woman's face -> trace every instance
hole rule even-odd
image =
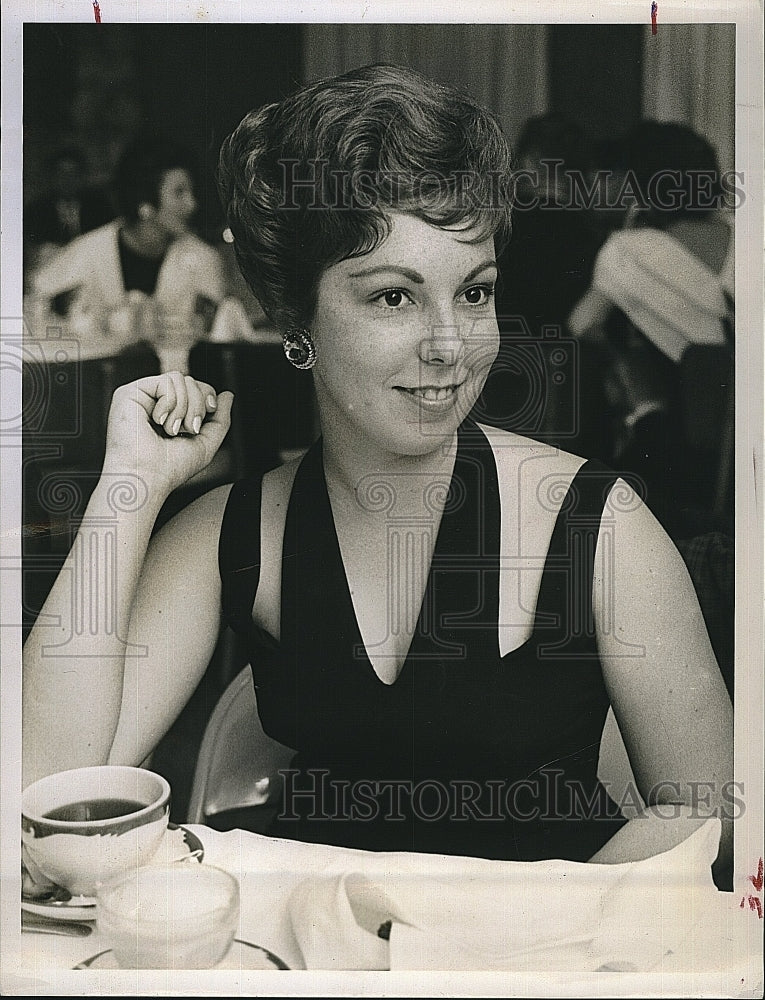
[[[173,236],[179,236],[188,230],[190,220],[198,207],[194,196],[192,180],[188,172],[181,168],[174,168],[164,172],[159,185],[155,221]]]
[[[368,454],[370,447],[394,455],[416,455],[431,452],[449,440],[474,405],[498,350],[499,340],[493,297],[497,272],[493,239],[471,244],[472,230],[446,231],[407,214],[393,213],[391,234],[370,254],[331,265],[320,278],[312,330],[318,356],[314,370],[316,393],[325,437],[361,444]]]

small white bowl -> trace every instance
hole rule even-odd
[[[49,880],[67,889],[74,895],[92,896],[103,883],[149,861],[159,847],[168,825],[171,791],[168,782],[156,773],[140,768],[109,765],[74,769],[49,775],[28,786],[22,793],[22,842],[30,859]],[[107,818],[90,819],[54,818],[50,814],[78,802],[129,801],[134,806]]]
[[[111,947],[120,968],[163,969],[211,969],[223,959],[231,946],[239,923],[239,884],[233,876],[221,869],[205,864],[197,866],[146,866],[102,887],[97,895],[97,923],[100,934]]]

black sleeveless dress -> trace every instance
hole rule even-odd
[[[251,614],[259,577],[261,481],[241,481],[232,487],[221,529],[220,554],[224,617],[233,628],[247,635],[261,721],[266,734],[297,751],[285,780],[285,798],[270,832],[282,837],[375,850],[405,850],[521,860],[557,858],[585,861],[625,822],[597,778],[599,745],[609,704],[595,643],[591,601],[594,554],[604,504],[616,475],[589,461],[577,472],[560,507],[543,571],[532,635],[523,645],[501,657],[499,639],[500,525],[502,501],[493,447],[480,427],[468,422],[459,429],[457,455],[419,617],[407,658],[394,684],[381,682],[369,661],[355,617],[324,478],[321,440],[308,451],[297,472],[286,516],[281,579],[281,642],[254,625]]]

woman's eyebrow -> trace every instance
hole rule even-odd
[[[381,273],[397,273],[406,277],[414,283],[423,284],[425,279],[420,273],[412,269],[397,265],[387,264],[368,268],[358,271],[350,273],[349,277],[354,278],[365,277]]]
[[[495,259],[489,259],[475,266],[466,276],[463,283],[467,283],[477,276],[479,274],[486,269],[491,268],[497,269],[497,264]]]
[[[384,264],[349,273],[350,278],[366,277],[381,273],[395,273],[400,274],[417,284],[423,284],[425,280],[421,274],[415,270],[402,266],[390,264]],[[496,260],[490,259],[477,265],[463,278],[463,283],[467,283],[484,270],[488,268],[497,268]]]

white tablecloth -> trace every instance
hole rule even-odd
[[[88,939],[24,933],[13,942],[6,933],[5,989],[10,996],[7,957],[16,942],[13,985],[18,995],[102,995],[106,993],[172,995],[187,993],[231,996],[264,993],[271,995],[432,995],[438,987],[447,995],[483,995],[622,996],[637,995],[686,996],[761,996],[761,963],[758,953],[762,924],[733,894],[713,893],[684,917],[687,925],[682,948],[668,955],[653,972],[537,973],[526,971],[429,973],[419,972],[207,972],[71,971],[74,965],[106,947],[96,931]],[[223,867],[239,877],[241,888],[241,925],[237,936],[272,950],[294,970],[304,969],[301,951],[292,928],[288,904],[296,887],[310,879],[326,880],[352,872],[372,879],[405,878],[480,880],[500,873],[505,862],[431,855],[371,853],[267,838],[241,831],[221,833],[202,826],[190,826],[205,846],[205,862]]]

